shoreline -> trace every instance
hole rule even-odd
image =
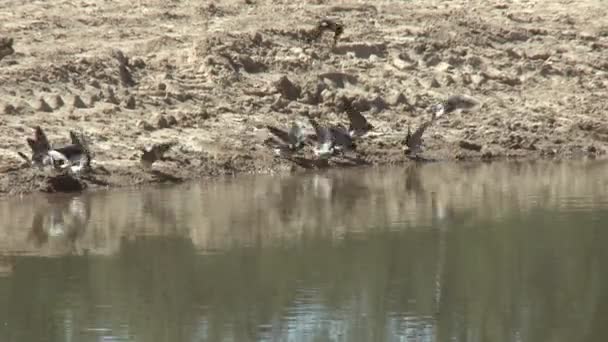
[[[489,159],[478,156],[460,159],[416,161],[405,159],[400,161],[396,160],[384,163],[352,165],[348,166],[334,164],[327,167],[315,168],[289,168],[287,163],[277,164],[275,168],[255,171],[251,170],[239,170],[235,172],[226,172],[222,173],[190,175],[184,178],[175,177],[165,171],[147,172],[142,169],[140,174],[131,172],[104,176],[99,173],[82,177],[79,181],[85,184],[81,190],[64,191],[60,190],[52,191],[44,190],[49,184],[49,179],[65,177],[63,175],[49,176],[39,170],[31,169],[23,169],[30,178],[19,186],[15,187],[15,191],[8,191],[4,185],[9,183],[11,179],[20,178],[14,173],[21,172],[16,170],[8,173],[0,173],[0,200],[29,195],[34,196],[39,194],[80,195],[86,193],[101,191],[128,190],[138,190],[153,187],[185,184],[217,179],[223,177],[230,177],[295,174],[306,174],[340,170],[356,169],[361,170],[377,168],[406,168],[413,165],[422,165],[430,163],[451,165],[458,164],[503,163],[527,163],[542,162],[557,163],[571,161],[585,161],[592,160],[597,161],[608,160],[608,156],[582,155],[573,155],[557,157],[545,157],[529,155],[522,155],[514,157],[503,156]],[[140,182],[133,184],[133,175],[140,177]]]

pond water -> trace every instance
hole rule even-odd
[[[307,175],[239,176],[174,187],[90,193],[79,196],[31,196],[0,201],[0,341],[452,341],[605,341],[608,334],[608,164],[604,160],[552,163],[433,164],[383,169],[336,170]]]

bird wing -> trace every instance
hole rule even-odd
[[[426,129],[432,124],[432,119],[431,121],[427,121],[420,125],[413,134],[410,135],[410,131],[408,126],[408,135],[406,138],[406,143],[409,148],[415,148],[421,145],[422,141],[422,137]]]
[[[449,96],[445,103],[445,112],[448,113],[458,109],[469,109],[473,108],[478,105],[478,101],[468,96],[460,95],[453,95]]]
[[[317,139],[317,142],[321,144],[329,142],[333,141],[332,140],[332,135],[329,129],[325,127],[319,125],[314,119],[309,117],[309,120],[315,131]]]
[[[290,142],[289,134],[283,130],[270,125],[267,125],[266,127],[272,134],[280,139],[281,139],[282,142],[286,144],[289,144]]]
[[[80,155],[84,155],[86,154],[86,150],[79,144],[71,144],[66,146],[65,146],[54,149],[54,151],[58,152],[70,160]]]
[[[51,147],[46,135],[40,126],[36,126],[35,129],[35,144],[37,148],[43,151],[47,151],[51,149]]]
[[[346,148],[350,148],[353,147],[353,142],[351,137],[345,127],[341,125],[331,126],[330,131],[333,142],[337,145],[338,145],[342,146]]]

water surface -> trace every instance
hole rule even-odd
[[[94,193],[77,196],[34,196],[0,201],[0,341],[548,341],[605,341],[608,331],[608,162],[578,162],[558,163],[435,164],[386,169],[342,170],[309,175],[245,176],[166,188]]]

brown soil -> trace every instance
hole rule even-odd
[[[439,160],[596,156],[605,154],[608,137],[606,90],[608,83],[608,22],[607,7],[600,0],[562,1],[298,1],[140,1],[132,2],[66,1],[46,3],[7,0],[0,14],[0,38],[13,38],[12,53],[4,53],[0,62],[0,195],[42,190],[54,191],[179,181],[220,174],[280,171],[325,167],[409,162],[401,146],[409,124],[414,128],[428,118],[427,107],[454,94],[470,95],[482,104],[474,112],[455,112],[441,118],[426,132],[424,157]],[[263,143],[268,136],[267,124],[284,127],[308,114],[327,122],[346,122],[346,115],[336,109],[337,96],[343,94],[359,99],[355,102],[376,129],[358,143],[358,153],[332,159],[327,166],[313,161],[309,150],[289,160],[275,156]],[[30,153],[25,138],[31,136],[35,125],[43,126],[52,143],[68,142],[68,129],[81,128],[92,138],[95,172],[78,184],[68,179],[50,177],[41,171],[25,168],[17,152]],[[325,16],[344,23],[344,31],[334,48],[332,33],[324,33],[318,41],[307,43],[306,34]],[[163,161],[156,162],[150,170],[140,166],[141,148],[149,144],[175,142]]]

